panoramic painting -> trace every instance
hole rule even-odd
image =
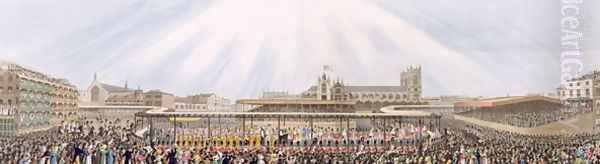
[[[600,0],[456,0],[204,0],[64,0],[58,1],[0,0],[0,164],[372,164],[543,164],[600,163]]]

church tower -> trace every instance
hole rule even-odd
[[[323,71],[322,75],[318,77],[317,94],[317,98],[320,100],[332,100],[332,96],[331,89],[333,86],[334,82],[332,79],[331,74],[331,70],[330,66],[326,65],[323,66]]]
[[[405,87],[406,92],[408,95],[408,99],[411,101],[415,101],[420,100],[422,93],[421,69],[421,66],[411,66],[401,73],[401,85],[404,89]]]

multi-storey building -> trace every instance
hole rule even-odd
[[[587,74],[568,80],[562,84],[560,86],[557,90],[559,96],[562,103],[567,105],[574,106],[580,106],[593,107],[597,109],[600,107],[600,71],[594,71]]]
[[[142,90],[138,89],[139,90],[135,90],[132,92],[127,92],[120,94],[114,94],[110,96],[106,99],[104,104],[106,105],[113,106],[141,106],[145,105],[144,96],[144,94]]]
[[[78,108],[78,93],[75,86],[71,85],[67,80],[50,77],[44,74],[22,66],[8,62],[0,62],[0,136],[12,136],[40,129],[51,127],[55,116],[64,116],[74,114]]]
[[[175,99],[175,103],[174,103],[176,111],[208,111],[206,101],[202,101],[192,96],[189,96],[185,97],[176,97]]]
[[[193,95],[185,97],[180,97],[176,98],[175,103],[175,109],[182,110],[195,110],[216,111],[222,111],[225,109],[229,108],[230,102],[229,100],[223,97],[217,95],[213,93],[207,93],[205,94],[201,94]]]
[[[158,90],[151,90],[149,91],[144,93],[144,97],[143,99],[145,103],[143,103],[147,106],[153,106],[170,108],[174,108],[175,95]]]

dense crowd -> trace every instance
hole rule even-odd
[[[125,153],[133,147],[139,146],[140,142],[136,142],[129,132],[133,124],[127,121],[123,122],[119,120],[96,119],[98,120],[74,121],[61,123],[61,126],[42,132],[35,132],[12,138],[0,138],[0,159],[1,163],[11,163],[9,161],[16,163],[41,163],[45,164],[70,163],[76,163],[75,160],[82,162],[87,161],[91,164],[91,161],[98,161],[102,156],[103,163],[116,161],[111,154]]]
[[[582,113],[586,113],[591,112],[591,108],[585,107],[578,108],[566,108],[549,112],[523,112],[510,114],[506,114],[505,119],[501,122],[503,123],[515,126],[522,127],[535,127],[547,124],[553,122],[568,119]]]
[[[489,129],[473,125],[469,125],[464,128],[466,132],[479,140],[478,143],[469,146],[470,151],[480,152],[481,156],[486,156],[485,159],[495,163],[571,163],[575,162],[592,163],[600,163],[600,142],[598,142],[600,138],[599,134],[581,134],[561,136],[537,136],[523,135]]]
[[[133,126],[129,121],[101,119],[62,123],[60,127],[44,132],[32,133],[21,137],[0,139],[0,163],[47,163],[51,164],[70,163],[100,164],[161,163],[171,164],[180,163],[186,164],[191,163],[485,163],[600,163],[600,136],[588,134],[565,136],[528,136],[498,131],[473,125],[443,129],[427,139],[409,130],[395,129],[387,131],[384,138],[380,136],[385,134],[380,130],[319,128],[313,132],[313,141],[302,144],[294,144],[294,142],[303,142],[299,139],[306,129],[289,128],[281,131],[277,135],[288,136],[288,144],[278,145],[261,141],[251,145],[248,141],[227,144],[223,136],[238,136],[237,129],[215,133],[215,140],[205,145],[193,145],[189,142],[185,143],[160,143],[156,140],[151,142],[132,135]],[[254,129],[255,139],[268,141],[270,129]],[[394,137],[403,138],[411,142],[392,142]],[[191,130],[178,129],[191,134]],[[426,131],[420,131],[423,136]],[[164,131],[165,135],[170,131]],[[182,141],[186,138],[178,138]],[[343,139],[348,138],[347,142]]]

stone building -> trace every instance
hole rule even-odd
[[[141,106],[145,105],[144,96],[144,94],[142,90],[138,89],[139,90],[134,90],[133,92],[129,92],[120,94],[114,94],[110,96],[106,99],[104,103],[105,105],[118,106]]]
[[[94,105],[99,106],[111,104],[127,104],[122,102],[127,100],[125,99],[131,99],[131,97],[137,97],[135,92],[140,90],[130,89],[127,85],[127,81],[123,87],[118,86],[104,83],[99,80],[95,74],[92,82],[85,91],[86,92],[81,92],[81,96],[80,101],[85,105]],[[132,104],[136,104],[139,102],[128,102]]]
[[[249,106],[248,111],[271,112],[348,112],[348,113],[378,110],[383,106],[394,105],[421,105],[427,103],[421,99],[422,88],[421,81],[421,67],[410,67],[400,73],[400,79],[398,85],[392,86],[360,86],[346,85],[343,81],[338,78],[334,79],[332,69],[328,66],[324,66],[323,71],[317,79],[317,83],[298,96],[280,93],[271,93],[259,99],[246,99],[238,100],[238,104],[242,104],[244,109]]]
[[[65,79],[55,78],[14,63],[6,62],[0,62],[0,136],[13,136],[19,134],[51,127],[53,123],[56,123],[57,118],[69,115],[73,115],[77,112],[79,95],[75,86],[71,84]]]
[[[568,80],[559,86],[557,93],[562,103],[566,105],[573,106],[577,106],[592,107],[597,109],[600,108],[600,71],[594,71],[587,74]]]
[[[399,85],[395,86],[354,86],[346,85],[342,80],[334,80],[333,76],[328,75],[330,71],[329,67],[325,66],[322,74],[318,77],[316,85],[312,86],[302,94],[304,98],[312,98],[320,100],[341,101],[355,101],[357,105],[366,104],[366,105],[407,104],[420,104],[421,102],[422,89],[421,78],[421,67],[410,67],[408,68],[400,74],[400,78]]]
[[[230,104],[229,100],[221,96],[219,96],[213,93],[206,93],[204,94],[199,94],[183,97],[179,97],[175,99],[175,109],[180,110],[194,110],[215,111],[222,111],[228,108],[229,108]]]
[[[151,90],[144,93],[144,98],[143,96],[144,104],[147,106],[166,107],[167,108],[174,108],[175,97],[173,94],[164,92],[159,90]]]
[[[175,109],[178,111],[208,111],[206,101],[202,101],[192,96],[188,96],[186,97],[176,97],[175,100]]]

